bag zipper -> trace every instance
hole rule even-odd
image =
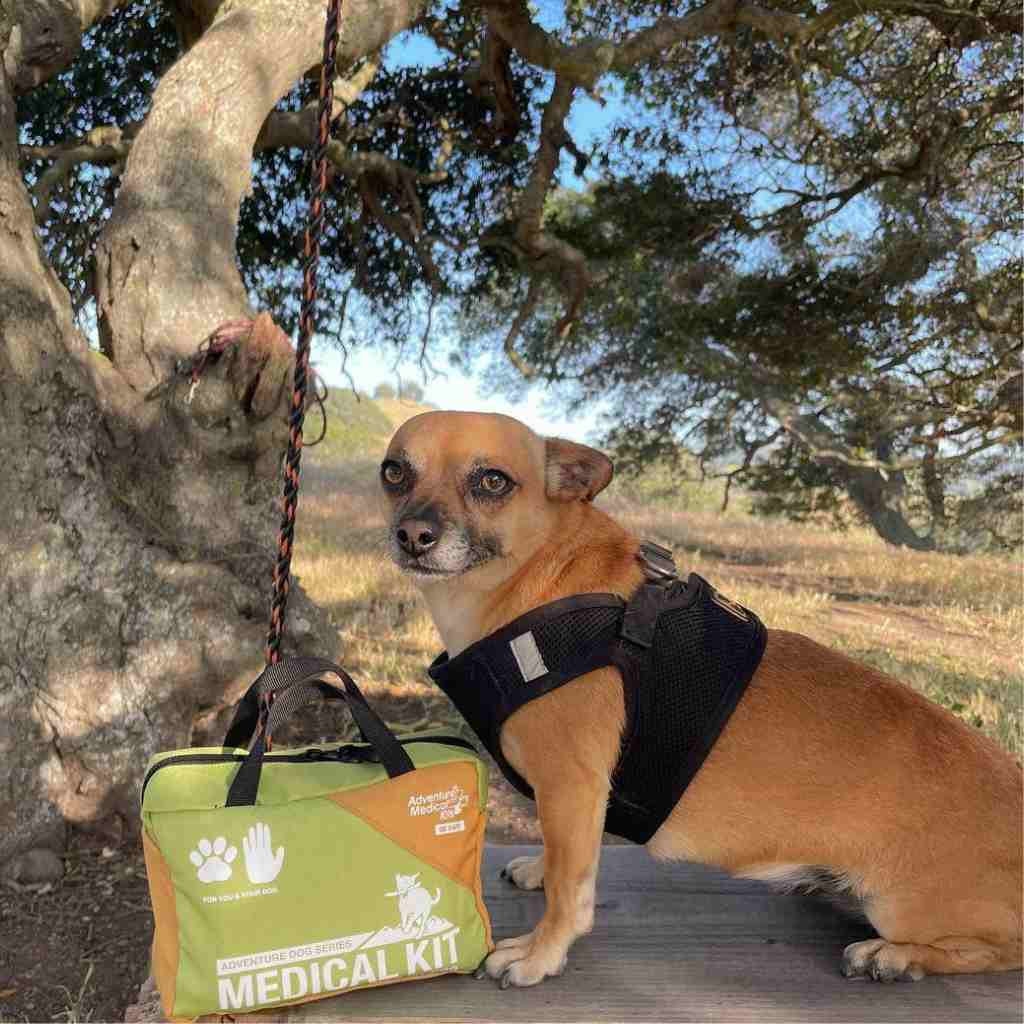
[[[360,744],[350,743],[331,749],[311,748],[299,754],[276,754],[272,752],[265,755],[265,763],[315,763],[335,761],[339,763],[380,763],[370,744]],[[140,803],[144,799],[145,789],[153,775],[164,767],[183,764],[239,763],[247,759],[245,754],[183,754],[167,758],[150,768],[143,781]],[[475,747],[464,738],[452,736],[403,737],[398,741],[403,744],[420,742],[437,743],[465,748],[477,754]]]

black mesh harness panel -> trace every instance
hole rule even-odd
[[[502,756],[499,731],[507,718],[522,706],[597,668],[614,665],[622,674],[626,720],[619,762],[613,776],[605,830],[639,843],[647,842],[662,824],[700,768],[742,696],[761,659],[766,643],[766,629],[753,613],[718,593],[706,580],[692,573],[685,583],[677,578],[666,550],[645,544],[640,559],[652,570],[628,602],[613,594],[587,594],[561,599],[531,611],[449,659],[443,652],[428,669],[432,678],[451,699],[514,786],[531,799],[534,791]]]

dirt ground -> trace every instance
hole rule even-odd
[[[6,883],[0,890],[0,1021],[119,1021],[148,971],[148,944],[153,927],[141,848],[132,843],[116,848],[99,838],[74,831],[65,858],[65,876],[60,882],[30,887]]]

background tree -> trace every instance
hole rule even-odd
[[[337,70],[332,196],[322,320],[342,343],[358,333],[413,346],[425,356],[441,313],[495,306],[508,356],[527,371],[561,346],[577,361],[607,307],[583,246],[587,217],[560,226],[548,213],[563,154],[581,175],[589,158],[621,195],[658,186],[657,168],[686,201],[674,212],[678,246],[710,262],[705,276],[662,244],[637,248],[629,302],[680,309],[679,297],[707,290],[709,323],[724,332],[675,357],[679,366],[714,370],[703,392],[681,371],[642,425],[644,438],[689,395],[703,404],[720,398],[756,440],[778,421],[794,441],[864,415],[856,401],[824,418],[814,408],[837,365],[865,392],[887,351],[907,361],[899,385],[935,378],[907,354],[963,307],[984,320],[985,338],[1012,329],[1013,312],[993,287],[1013,272],[999,248],[1015,225],[1005,212],[1015,142],[1003,121],[1015,108],[1017,12],[990,0],[963,9],[925,0],[746,3],[588,2],[533,12],[523,0],[345,0]],[[0,538],[0,749],[18,752],[0,767],[0,857],[37,842],[59,843],[65,820],[133,824],[138,780],[148,754],[203,738],[260,664],[292,349],[263,309],[290,330],[312,73],[320,60],[322,0],[183,0],[156,5],[108,0],[0,0],[0,441],[6,457],[7,506]],[[881,337],[898,323],[855,270],[902,266],[904,302],[959,276],[962,285],[885,348]],[[583,154],[565,126],[575,99],[622,91],[634,108]],[[973,418],[978,367],[1009,358],[970,334],[975,349],[950,355],[946,404]],[[210,365],[191,405],[179,367],[225,322],[234,341]],[[332,630],[296,593],[290,623],[291,643],[332,654]],[[732,358],[778,389],[774,412],[754,401],[753,384],[721,391]],[[885,193],[895,197],[869,226],[848,230],[834,208]],[[814,344],[792,345],[796,330],[825,325],[846,294],[845,318]],[[892,477],[899,437],[857,462]],[[871,232],[906,241],[883,262]],[[663,360],[659,330],[646,332],[652,366]],[[384,48],[399,36],[404,60],[385,60]],[[501,313],[521,282],[521,304]],[[849,309],[864,299],[866,326]],[[809,357],[828,348],[828,370]],[[776,291],[756,284],[770,270]]]
[[[401,398],[413,402],[419,402],[423,400],[424,396],[424,389],[419,383],[413,380],[402,379],[400,382],[399,393]]]
[[[395,389],[389,382],[381,382],[375,387],[373,395],[374,399],[393,399],[395,396]]]
[[[1011,248],[977,241],[976,234],[1012,233],[1018,214],[1008,194],[999,228],[952,222],[944,234],[924,207],[908,225],[899,216],[904,195],[878,197],[876,222],[863,240],[852,230],[789,251],[744,218],[740,203],[693,194],[679,178],[657,172],[636,180],[601,185],[586,195],[562,192],[549,204],[548,228],[587,255],[593,285],[578,328],[567,338],[557,337],[558,301],[547,295],[517,343],[519,368],[498,373],[498,386],[514,386],[513,376],[526,373],[558,384],[576,407],[605,402],[607,437],[627,466],[642,467],[655,458],[694,453],[703,472],[731,483],[738,479],[754,492],[755,509],[800,518],[827,513],[836,523],[867,522],[890,543],[917,548],[965,549],[1020,544],[1019,494],[1021,469],[1020,256]],[[472,301],[463,320],[472,356],[505,332],[521,298],[512,282],[484,301]]]

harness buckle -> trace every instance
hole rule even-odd
[[[644,649],[649,649],[653,643],[659,616],[663,609],[666,596],[665,588],[652,582],[641,585],[626,606],[620,632],[620,636]]]
[[[675,564],[670,550],[660,545],[650,541],[644,541],[640,545],[637,555],[637,559],[640,563],[647,578],[655,582],[673,581],[678,579],[678,570]]]

